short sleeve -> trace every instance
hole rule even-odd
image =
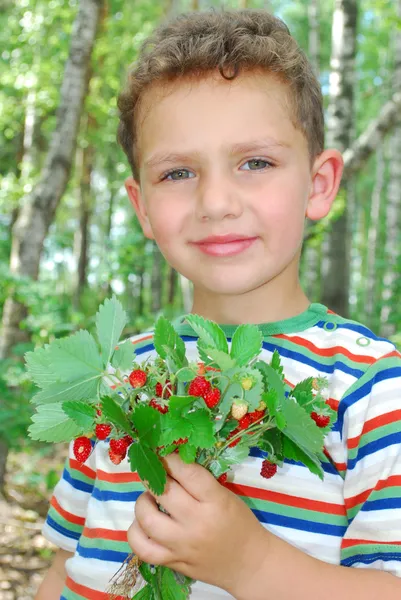
[[[62,475],[54,490],[50,503],[50,507],[42,530],[43,536],[58,547],[74,553],[85,524],[87,507],[94,486],[96,474],[94,451],[83,466],[76,460],[73,454],[71,441],[69,448],[69,456],[66,461]]]
[[[395,350],[376,361],[350,389],[341,401],[343,425],[343,442],[347,444],[347,467],[344,483],[344,493],[345,505],[349,523],[341,544],[341,564],[348,567],[373,568],[388,571],[401,578],[401,355]]]

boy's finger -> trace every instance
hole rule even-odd
[[[170,562],[172,557],[170,550],[162,546],[150,538],[143,530],[136,519],[129,528],[127,534],[127,540],[134,553],[143,561],[151,564],[160,565],[166,564]]]
[[[164,458],[168,473],[174,479],[190,494],[199,501],[210,500],[211,496],[215,496],[221,493],[222,489],[219,483],[215,480],[214,476],[203,467],[197,463],[185,464],[178,455],[173,453]]]

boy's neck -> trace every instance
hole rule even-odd
[[[220,324],[235,325],[247,323],[256,324],[275,322],[297,316],[306,310],[310,306],[310,302],[301,287],[299,281],[290,289],[273,290],[268,284],[239,296],[221,295],[214,294],[207,290],[194,289],[194,297],[191,312],[195,313]]]

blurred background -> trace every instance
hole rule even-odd
[[[183,11],[216,8],[265,8],[282,17],[309,56],[320,79],[325,97],[327,146],[335,146],[344,153],[346,167],[342,187],[331,216],[321,223],[307,223],[301,275],[311,300],[324,303],[335,311],[365,323],[377,334],[401,344],[401,71],[401,0],[239,0],[230,2],[183,0],[0,0],[0,334],[0,600],[31,600],[52,555],[52,547],[39,534],[50,494],[61,472],[66,446],[47,446],[29,441],[26,432],[31,412],[28,402],[34,391],[24,372],[23,356],[26,351],[82,327],[90,329],[98,304],[115,292],[130,315],[129,336],[151,325],[161,311],[170,319],[189,310],[191,303],[191,285],[168,266],[154,243],[143,238],[125,194],[122,181],[130,174],[125,157],[116,143],[117,113],[115,99],[142,41],[163,18]]]

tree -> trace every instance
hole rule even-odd
[[[102,0],[82,0],[75,21],[71,39],[70,53],[66,66],[60,96],[60,103],[57,118],[57,123],[39,182],[35,187],[30,197],[22,200],[19,215],[13,227],[10,266],[12,273],[37,279],[39,271],[40,259],[45,238],[67,184],[75,151],[77,132],[83,105],[89,66],[102,4]],[[11,294],[6,301],[3,312],[2,333],[0,339],[0,358],[5,358],[14,344],[27,338],[27,334],[19,328],[27,313],[26,306]]]
[[[334,147],[343,152],[350,146],[351,134],[353,130],[355,65],[358,5],[358,0],[335,0],[335,5],[333,17],[330,86],[330,96],[327,126],[327,146]],[[348,316],[349,288],[349,210],[345,202],[339,218],[331,220],[329,233],[327,233],[326,252],[323,263],[323,282],[322,301],[331,309],[345,316]],[[346,191],[346,181],[344,178],[337,203],[344,199]]]

